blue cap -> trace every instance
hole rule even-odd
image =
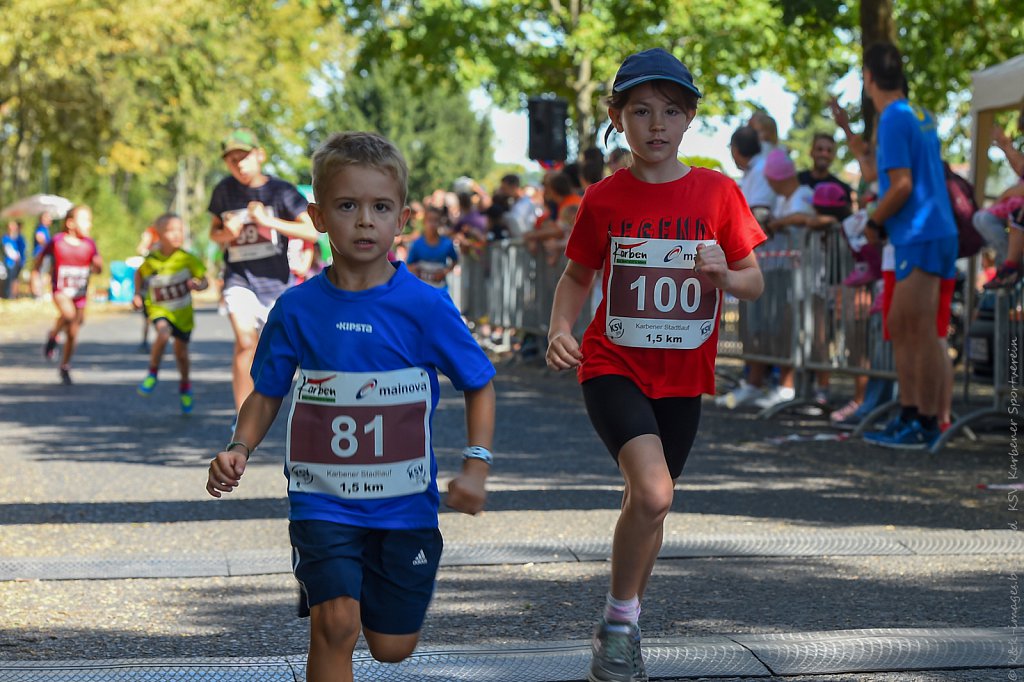
[[[644,82],[655,80],[666,80],[677,83],[699,97],[703,96],[694,84],[692,76],[688,69],[681,61],[665,50],[660,48],[653,48],[629,56],[623,62],[618,70],[613,83],[613,92],[622,92]]]

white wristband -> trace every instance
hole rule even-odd
[[[463,449],[463,459],[479,459],[491,466],[493,459],[492,453],[487,449],[481,446],[470,446]]]

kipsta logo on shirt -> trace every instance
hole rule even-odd
[[[341,321],[336,324],[336,328],[342,331],[350,331],[364,333],[373,333],[372,325],[368,324],[348,322],[346,321]]]
[[[306,375],[302,375],[303,380],[299,390],[299,394],[301,398],[308,400],[334,403],[336,394],[334,388],[324,385],[338,375],[332,375],[317,379],[312,379]]]

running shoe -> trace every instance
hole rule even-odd
[[[731,392],[717,397],[715,400],[716,405],[730,409],[750,404],[754,402],[755,400],[764,396],[763,390],[750,384],[745,381],[741,380],[739,386]]]
[[[930,448],[941,436],[941,431],[937,428],[929,430],[924,428],[919,421],[915,419],[893,435],[888,437],[875,439],[874,443],[882,447],[897,449],[908,449],[921,450]]]
[[[54,360],[57,346],[57,341],[55,337],[49,337],[44,346],[43,354],[46,359],[51,361]]]
[[[60,378],[63,385],[72,385],[72,380],[69,372],[69,368],[65,367],[60,367],[59,374]]]
[[[992,290],[1012,287],[1021,277],[1020,266],[1005,264],[999,267],[993,279],[983,285],[984,290]]]
[[[753,404],[760,409],[767,409],[783,403],[791,401],[795,399],[795,389],[791,387],[774,387],[761,397],[754,400]]]
[[[855,400],[851,400],[841,407],[833,411],[830,415],[830,421],[834,424],[836,424],[844,421],[855,414],[862,404]]]
[[[602,620],[595,629],[592,641],[593,656],[588,677],[589,682],[648,682],[648,676],[645,670],[640,646],[641,634],[639,627],[628,623],[609,622]]]
[[[187,415],[191,413],[193,409],[194,398],[192,390],[191,389],[184,391],[180,391],[179,396],[180,404],[182,413]]]
[[[855,430],[862,420],[862,416],[857,413],[862,404],[852,399],[848,403],[834,411],[830,415],[830,423],[832,427],[841,430]]]
[[[882,440],[887,440],[892,438],[906,427],[907,423],[903,421],[899,415],[897,415],[887,423],[885,427],[881,430],[864,434],[864,440],[871,443],[878,444]]]
[[[879,279],[879,275],[873,271],[870,265],[866,262],[859,262],[854,264],[854,268],[850,273],[843,281],[843,285],[851,288],[865,286],[869,285]]]
[[[153,392],[158,382],[157,376],[153,374],[148,374],[142,381],[137,388],[138,394],[147,397]]]

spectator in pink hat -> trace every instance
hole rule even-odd
[[[772,219],[768,222],[767,229],[770,239],[763,248],[768,251],[785,251],[794,247],[793,239],[796,235],[795,228],[808,228],[816,217],[813,202],[813,189],[799,183],[795,166],[784,149],[778,146],[767,154],[764,166],[764,177],[777,197],[772,212]],[[765,392],[764,396],[755,400],[754,405],[763,410],[795,399],[794,367],[779,365],[779,384]]]

